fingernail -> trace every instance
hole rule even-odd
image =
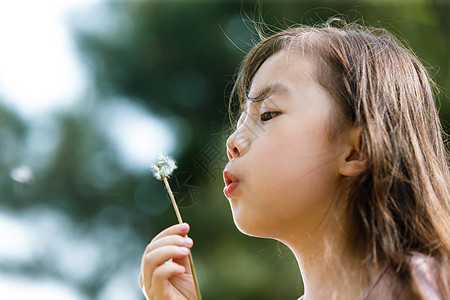
[[[180,229],[185,230],[189,228],[189,225],[187,223],[183,223],[181,224],[180,225]]]
[[[189,249],[185,247],[180,247],[180,253],[184,255],[187,255],[189,253]]]

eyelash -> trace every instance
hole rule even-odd
[[[278,112],[268,111],[270,112],[265,112],[260,115],[260,119],[262,122],[266,122],[275,117],[279,115],[279,112]]]

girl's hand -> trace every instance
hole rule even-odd
[[[147,300],[165,300],[186,299],[191,300],[196,299],[196,293],[188,258],[190,249],[194,242],[186,236],[189,231],[189,224],[177,224],[166,229],[157,235],[146,248],[145,252],[142,259],[141,270],[139,281],[142,290]]]

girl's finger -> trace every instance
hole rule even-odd
[[[167,293],[167,289],[165,289],[165,284],[166,286],[168,280],[173,277],[182,274],[186,271],[184,267],[172,262],[168,262],[160,266],[155,270],[153,275],[151,284],[143,289],[144,293],[148,294],[149,299],[165,299],[168,297],[163,293]],[[151,292],[149,291],[151,287]]]
[[[185,247],[191,248],[193,245],[193,240],[186,236],[174,235],[167,235],[169,236],[164,236],[152,241],[146,248],[144,254],[144,255],[151,252],[156,249],[166,246],[172,245],[176,246]]]
[[[184,236],[188,233],[190,229],[188,224],[187,223],[183,223],[181,224],[177,224],[167,228],[166,229],[162,231],[152,239],[152,243],[153,242],[160,239],[160,238],[171,235],[177,235]]]
[[[151,282],[153,279],[154,273],[157,268],[166,264],[171,264],[166,262],[170,260],[170,259],[179,260],[188,256],[189,254],[189,249],[186,247],[181,247],[171,245],[158,248],[144,255],[142,260],[141,273],[142,274],[141,279],[145,288],[148,290],[151,286]]]

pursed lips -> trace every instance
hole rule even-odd
[[[227,198],[230,198],[232,194],[237,187],[239,183],[239,179],[233,175],[230,171],[226,170],[225,169],[223,173],[224,183],[225,181],[224,193]]]

